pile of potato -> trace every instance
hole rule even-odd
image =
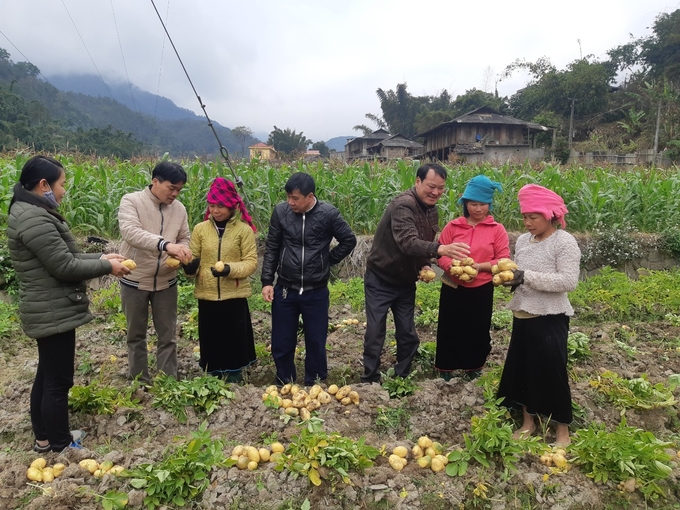
[[[66,467],[63,463],[58,463],[51,467],[47,467],[47,461],[42,457],[34,460],[28,469],[26,475],[29,480],[37,482],[43,482],[47,483],[52,482],[55,478],[60,476]]]
[[[253,446],[243,445],[237,445],[232,450],[230,458],[236,461],[236,467],[240,470],[246,470],[253,471],[257,469],[260,463],[272,462],[276,464],[284,451],[284,446],[279,442],[273,442],[270,446],[271,450],[263,447],[257,448]]]
[[[100,464],[95,459],[84,459],[79,462],[79,466],[93,475],[98,478],[102,477],[106,474],[118,475],[126,469],[122,466],[114,465],[112,461],[105,461]]]
[[[539,457],[539,462],[544,465],[548,467],[554,467],[561,471],[565,472],[569,470],[571,466],[568,462],[566,455],[567,455],[565,450],[561,448],[557,448],[554,452],[549,452],[544,454]]]
[[[317,410],[323,405],[329,404],[333,400],[333,396],[344,405],[357,404],[360,402],[359,394],[348,385],[344,386],[340,388],[334,384],[328,387],[327,391],[317,384],[311,387],[309,392],[301,388],[296,384],[286,384],[279,390],[278,386],[272,385],[267,388],[262,396],[263,401],[275,402],[279,408],[283,409],[285,414],[291,416],[298,416],[307,421],[311,416],[311,412]]]
[[[475,265],[475,261],[471,257],[467,257],[461,260],[452,260],[451,267],[449,272],[452,277],[457,278],[462,282],[466,282],[471,280],[478,275],[478,271],[473,266]]]
[[[519,268],[516,263],[510,259],[503,258],[498,260],[497,264],[493,265],[491,269],[493,276],[492,280],[493,284],[497,286],[501,285],[506,282],[514,279],[514,275],[512,270]]]
[[[431,281],[435,279],[436,277],[436,273],[431,269],[422,269],[419,273],[419,278],[426,283]]]
[[[443,471],[448,463],[448,459],[444,453],[443,447],[439,442],[434,442],[426,436],[421,436],[411,450],[411,454],[420,468],[428,468],[435,472],[439,472]],[[388,458],[391,467],[396,471],[400,471],[408,464],[408,449],[402,446],[398,446],[393,449],[392,453]]]

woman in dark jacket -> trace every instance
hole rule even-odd
[[[80,253],[65,220],[57,211],[65,192],[65,172],[63,166],[55,159],[43,156],[35,156],[27,161],[23,168],[9,207],[7,235],[11,257],[19,283],[19,309],[22,327],[26,335],[38,341],[38,368],[31,393],[30,406],[31,421],[35,437],[34,450],[39,452],[60,451],[69,446],[78,447],[84,434],[80,431],[70,431],[68,421],[68,393],[73,384],[75,349],[75,328],[93,319],[89,312],[85,281],[106,274],[121,276],[130,272],[121,264],[123,257],[117,254],[100,255]]]

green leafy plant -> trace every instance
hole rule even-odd
[[[658,241],[658,248],[675,256],[680,255],[680,229],[676,226],[665,229],[661,234]]]
[[[593,237],[585,246],[582,251],[582,256],[581,263],[587,266],[594,264],[601,266],[619,266],[626,262],[642,256],[642,247],[638,238],[636,229],[628,224],[610,224],[598,223],[593,230]]]
[[[390,407],[384,408],[379,406],[375,422],[375,426],[379,433],[395,432],[403,429],[406,433],[410,427],[408,425],[411,415],[410,411],[404,406],[394,407],[395,408]]]
[[[135,409],[140,407],[139,400],[133,398],[132,396],[139,386],[135,383],[119,388],[113,385],[112,377],[116,370],[116,357],[112,355],[108,361],[102,364],[99,374],[92,382],[85,386],[75,385],[69,390],[69,405],[73,412],[80,413],[102,415],[111,415],[121,408]],[[83,370],[91,369],[91,358],[87,355],[82,369]]]
[[[363,278],[351,278],[349,281],[345,282],[338,280],[330,284],[329,289],[329,297],[331,305],[345,304],[349,302],[351,309],[357,312],[364,309],[364,295]]]
[[[184,506],[188,503],[198,501],[203,493],[210,483],[210,475],[214,468],[231,467],[236,461],[224,457],[222,440],[212,440],[205,421],[200,426],[198,431],[192,433],[190,441],[166,448],[161,461],[155,464],[142,464],[136,468],[125,471],[124,476],[131,478],[130,484],[137,489],[143,489],[147,492],[143,504],[150,510],[167,505]]]
[[[329,479],[334,483],[334,477],[338,477],[346,484],[350,483],[349,472],[354,471],[361,473],[373,465],[373,461],[379,454],[378,449],[365,444],[365,438],[361,437],[358,441],[344,437],[337,433],[327,433],[323,431],[323,420],[313,417],[300,425],[300,433],[293,436],[285,451],[276,466],[276,470],[281,471],[285,469],[291,472],[293,477],[306,476],[313,485],[320,486],[322,482],[320,471],[325,471]]]
[[[458,448],[448,454],[449,462],[446,467],[446,471],[449,476],[461,476],[466,473],[470,462],[474,460],[486,468],[491,466],[490,462],[492,458],[498,459],[504,466],[503,478],[507,479],[516,468],[516,464],[525,453],[529,452],[534,453],[540,449],[540,437],[532,437],[518,441],[513,438],[512,422],[505,418],[507,413],[506,409],[499,407],[502,399],[485,404],[485,413],[481,416],[472,416],[470,434],[464,434],[465,448]]]
[[[429,283],[419,282],[416,286],[416,306],[415,323],[419,326],[433,326],[438,323],[439,309],[439,297],[441,285],[441,281],[434,281]]]
[[[422,371],[430,371],[434,369],[435,360],[436,352],[436,342],[421,342],[418,348],[416,355],[414,359],[414,363],[417,363],[420,367]]]
[[[388,391],[390,398],[402,398],[414,394],[418,387],[414,380],[414,377],[417,372],[413,371],[407,377],[396,376],[393,368],[390,368],[383,376],[383,380],[382,387]]]
[[[152,405],[157,408],[163,408],[171,413],[183,424],[187,419],[186,407],[193,407],[197,413],[204,413],[209,416],[220,407],[226,399],[234,399],[234,394],[222,379],[207,375],[188,380],[179,381],[161,372],[154,380],[153,385],[149,391],[153,398]]]
[[[653,384],[649,382],[646,374],[634,379],[624,379],[614,372],[610,371],[605,371],[594,380],[590,380],[590,386],[605,395],[614,406],[620,409],[652,409],[673,406],[677,402],[673,395],[672,390],[661,383]]]
[[[492,313],[491,322],[493,329],[500,330],[505,329],[512,332],[513,315],[513,311],[506,309],[499,309],[501,310],[496,310]]]
[[[575,361],[589,358],[591,356],[590,345],[590,340],[588,336],[581,332],[575,332],[568,335],[567,343],[568,363],[572,365]]]
[[[624,419],[613,432],[607,432],[603,424],[592,423],[588,428],[578,430],[574,433],[569,451],[574,457],[573,463],[582,467],[587,476],[598,482],[619,481],[635,478],[637,486],[647,499],[655,499],[665,495],[665,491],[659,486],[657,482],[668,477],[673,468],[669,465],[670,455],[664,450],[673,444],[660,441],[650,432],[627,426]]]
[[[181,328],[182,336],[187,339],[193,341],[198,341],[198,307],[191,309],[187,316],[186,320],[181,323]]]
[[[19,332],[21,328],[18,315],[18,307],[14,304],[4,302],[0,300],[0,339],[9,339]]]

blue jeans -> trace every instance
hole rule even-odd
[[[325,380],[328,374],[327,368],[326,345],[328,326],[329,291],[327,287],[305,291],[301,294],[297,291],[277,284],[274,289],[274,299],[272,303],[272,353],[277,371],[277,382],[282,384],[296,381],[296,371],[294,358],[298,335],[299,317],[302,316],[306,352],[304,385],[313,385],[317,379]]]

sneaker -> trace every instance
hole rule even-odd
[[[39,445],[37,440],[35,440],[33,447],[33,451],[34,451],[38,453],[45,453],[51,451],[51,446],[49,443],[45,446],[41,446]]]
[[[76,443],[82,446],[81,444],[83,439],[85,438],[87,434],[85,431],[81,430],[72,430],[71,433],[72,439],[72,443]]]

